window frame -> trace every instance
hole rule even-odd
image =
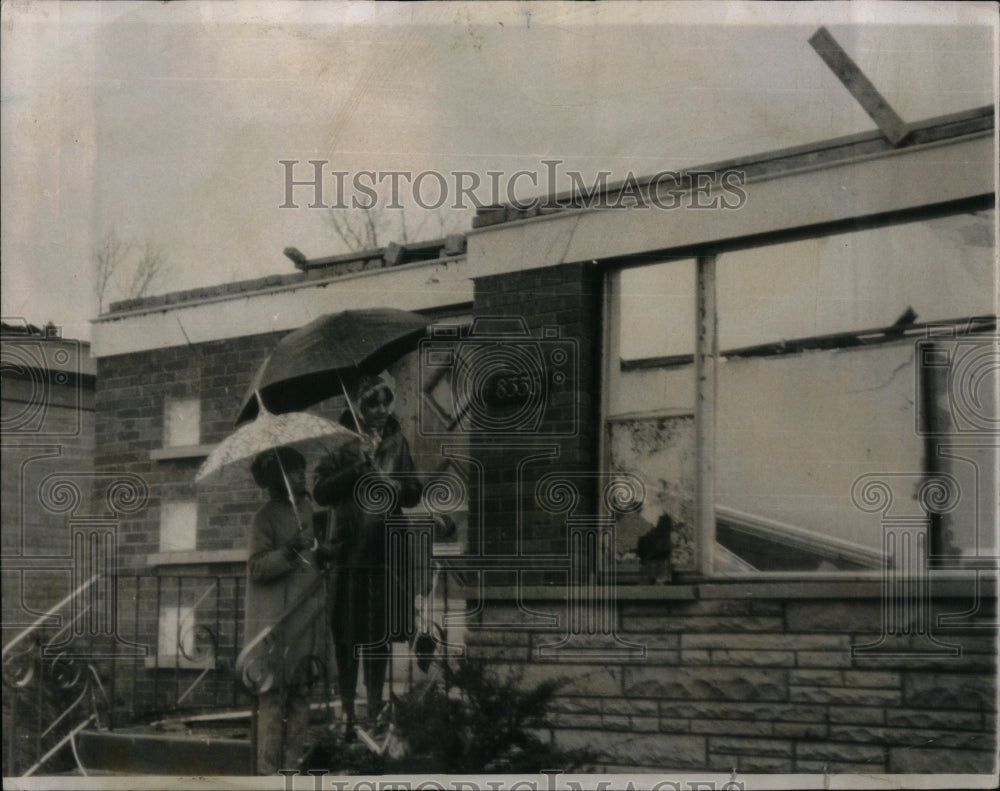
[[[666,250],[643,251],[594,262],[603,268],[600,424],[598,454],[600,469],[605,473],[612,472],[607,427],[624,416],[610,413],[611,379],[630,367],[635,369],[635,361],[614,360],[609,352],[619,347],[620,291],[614,287],[614,278],[622,271],[669,261],[694,258],[696,267],[695,286],[695,345],[694,352],[695,490],[693,494],[695,571],[677,574],[681,581],[688,577],[717,581],[747,581],[793,579],[882,579],[885,570],[787,571],[758,570],[750,574],[713,572],[713,554],[716,541],[715,486],[715,413],[717,389],[717,368],[719,360],[716,264],[720,256],[750,249],[810,239],[817,239],[864,230],[873,230],[966,213],[997,210],[995,194],[987,194],[903,210],[760,233],[754,235]],[[680,365],[690,364],[678,358],[675,362]],[[664,410],[649,409],[649,415]]]

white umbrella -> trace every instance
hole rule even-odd
[[[195,482],[199,482],[228,465],[253,458],[265,451],[309,441],[319,441],[329,453],[352,439],[360,439],[359,435],[344,426],[317,415],[301,412],[292,412],[278,415],[268,412],[259,401],[259,412],[257,418],[241,426],[213,449],[199,469],[195,477]],[[298,516],[294,493],[278,455],[278,460],[291,503]]]
[[[352,439],[359,439],[359,435],[344,426],[322,417],[308,413],[296,412],[275,415],[262,408],[258,418],[241,426],[212,450],[199,469],[194,481],[199,482],[227,465],[253,458],[267,450],[314,440],[322,442],[330,451]]]

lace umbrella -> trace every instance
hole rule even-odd
[[[213,449],[196,473],[195,481],[199,482],[228,465],[253,458],[264,451],[288,445],[295,445],[310,441],[317,441],[331,452],[352,439],[359,439],[359,435],[340,424],[319,416],[302,412],[294,412],[276,415],[262,408],[256,419],[241,426]]]

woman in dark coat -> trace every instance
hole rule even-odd
[[[416,473],[408,445],[397,420],[391,414],[393,392],[381,377],[364,377],[355,389],[353,406],[341,416],[341,423],[363,435],[363,439],[350,442],[321,462],[316,471],[314,493],[315,502],[334,508],[334,542],[337,547],[332,613],[332,625],[342,704],[347,722],[346,737],[353,738],[354,704],[359,664],[363,662],[367,695],[367,716],[374,721],[380,711],[391,640],[405,638],[404,634],[391,634],[388,613],[391,602],[396,613],[404,613],[413,606],[411,593],[401,583],[395,568],[387,569],[385,513],[368,513],[355,502],[354,489],[359,477],[374,471],[388,474],[386,479],[397,493],[398,509],[417,505],[423,487]]]

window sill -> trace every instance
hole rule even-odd
[[[197,445],[169,446],[150,450],[149,455],[150,459],[154,461],[158,461],[179,459],[200,458],[207,457],[212,450],[217,446],[213,444],[199,444]]]
[[[152,567],[182,565],[223,564],[243,563],[247,560],[248,552],[244,549],[236,549],[234,550],[204,550],[164,552],[149,554],[146,559],[147,565]]]

